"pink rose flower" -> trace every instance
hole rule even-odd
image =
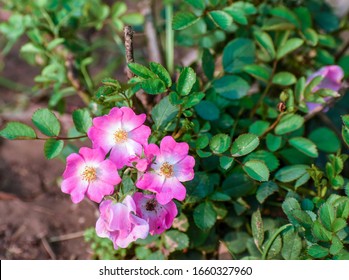
[[[79,150],[79,154],[75,153],[71,154],[67,157],[67,161],[66,168],[63,174],[63,180],[61,186],[62,193],[63,192],[71,195],[71,198],[74,203],[78,203],[82,201],[85,195],[90,199],[98,203],[102,200],[105,195],[111,195],[114,191],[114,186],[120,183],[121,179],[117,171],[116,165],[111,161],[107,159],[105,161],[105,153],[100,149],[92,149],[84,147]]]
[[[149,233],[152,235],[156,234],[160,234],[167,229],[171,227],[172,223],[178,212],[175,203],[172,201],[164,205],[159,204],[156,199],[154,195],[145,195],[137,191],[133,196],[134,201],[136,205],[136,212],[138,216],[145,220],[149,223]]]
[[[98,236],[109,238],[113,243],[116,250],[118,247],[125,248],[132,242],[139,238],[144,239],[148,236],[149,230],[149,224],[145,220],[140,218],[135,215],[136,211],[135,203],[131,196],[127,196],[122,203],[115,203],[111,200],[105,200],[100,205],[100,216],[96,223],[96,231]]]
[[[144,173],[136,183],[136,186],[141,189],[151,191],[156,193],[156,198],[159,203],[163,205],[167,204],[174,198],[181,201],[184,200],[187,191],[181,182],[192,180],[194,176],[194,172],[193,168],[195,164],[195,160],[192,156],[188,156],[189,147],[187,143],[177,143],[170,135],[163,138],[160,144],[160,148],[154,144],[150,144],[145,150],[146,156],[155,158],[148,171]]]
[[[94,148],[100,147],[105,153],[109,153],[111,150],[110,158],[116,165],[118,169],[130,164],[130,160],[133,156],[142,154],[142,146],[146,145],[151,132],[150,128],[144,125],[143,124],[146,118],[146,114],[136,115],[133,110],[127,107],[120,108],[113,108],[108,115],[97,117],[93,119],[93,126],[88,130],[88,135],[92,142]]]
[[[344,72],[343,72],[342,68],[336,65],[329,65],[331,66],[326,66],[317,71],[308,77],[307,82],[308,85],[315,77],[321,76],[324,78],[323,79],[320,83],[320,84],[315,87],[314,86],[313,92],[315,92],[320,89],[330,89],[334,91],[338,92],[342,85],[342,80],[344,76]],[[307,107],[310,112],[314,110],[322,104],[307,102]],[[331,97],[326,97],[325,100],[327,101],[331,99]]]

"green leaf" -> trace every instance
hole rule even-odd
[[[270,14],[283,19],[291,23],[298,28],[300,28],[300,24],[298,19],[296,15],[290,10],[287,8],[283,6],[278,7],[274,8],[270,11]]]
[[[254,152],[253,152],[246,156],[244,160],[244,162],[250,160],[260,160],[264,162],[270,171],[272,171],[276,170],[279,166],[279,164],[280,164],[278,159],[274,154],[264,150],[259,150]]]
[[[46,141],[44,147],[44,153],[46,158],[48,159],[52,159],[58,156],[61,152],[64,146],[64,141],[62,140],[58,140],[51,138],[47,140]]]
[[[144,16],[142,14],[135,12],[133,13],[128,13],[121,16],[120,19],[127,25],[133,25],[131,26],[142,25],[144,22]]]
[[[325,229],[325,228],[320,222],[316,221],[313,224],[312,228],[313,236],[322,241],[329,241],[331,240],[332,234],[331,232]]]
[[[215,223],[217,218],[217,214],[214,209],[213,205],[211,202],[207,201],[200,204],[195,208],[193,213],[194,221],[198,228],[205,231],[206,230],[210,229]]]
[[[255,135],[259,136],[263,135],[265,131],[269,128],[270,124],[270,123],[266,121],[258,120],[259,121],[255,121],[249,128],[249,133],[255,134]]]
[[[310,167],[306,165],[293,165],[291,166],[287,166],[280,169],[279,170],[275,175],[275,179],[284,183],[291,182],[299,178],[305,174],[307,174],[307,169]]]
[[[224,193],[218,192],[217,191],[215,192],[211,195],[209,196],[211,200],[216,201],[230,201],[231,199],[232,198],[228,195]]]
[[[270,78],[271,74],[271,73],[270,69],[264,66],[258,65],[252,64],[254,65],[248,65],[243,68],[244,71],[252,76],[258,80],[265,81],[263,82],[268,82]]]
[[[216,25],[224,30],[228,29],[232,24],[233,20],[231,16],[227,13],[226,12],[217,10],[218,11],[210,11],[208,14],[212,20]]]
[[[152,113],[152,118],[155,124],[155,126],[156,130],[160,130],[163,129],[171,122],[175,119],[179,111],[178,106],[175,106],[170,103],[169,98],[170,97],[166,96],[153,108]]]
[[[278,60],[282,58],[288,54],[294,51],[300,47],[304,42],[302,39],[296,38],[291,38],[283,45],[277,50],[277,54],[276,56]]]
[[[295,114],[287,114],[283,116],[278,124],[275,128],[275,134],[279,135],[283,135],[294,131],[300,128],[304,123],[304,118],[299,115]]]
[[[282,204],[282,208],[284,212],[287,216],[290,222],[294,225],[299,225],[298,221],[297,221],[293,215],[294,211],[296,210],[300,210],[301,208],[299,203],[296,199],[292,197],[287,197]]]
[[[165,247],[171,252],[178,250],[182,250],[187,248],[189,245],[189,240],[188,236],[184,233],[177,230],[169,230],[164,233]]]
[[[202,100],[199,104],[194,107],[198,115],[205,120],[207,120],[211,121],[216,120],[219,118],[220,112],[216,105],[210,101],[204,100]]]
[[[78,109],[74,111],[73,110],[72,116],[74,124],[77,130],[78,131],[84,134],[86,134],[88,130],[92,125],[92,119],[88,110],[86,109]]]
[[[64,43],[65,39],[63,38],[57,38],[53,40],[48,43],[46,48],[50,51],[57,47],[59,45],[63,43]]]
[[[276,151],[281,147],[282,141],[282,137],[280,136],[276,136],[271,133],[268,133],[266,139],[266,143],[267,147],[271,152],[275,152]]]
[[[278,191],[278,185],[272,181],[267,181],[269,182],[263,182],[258,188],[256,193],[256,197],[258,201],[262,204],[269,196]]]
[[[291,214],[297,221],[300,225],[308,229],[313,225],[313,221],[309,214],[306,212],[302,210],[297,209],[293,209],[295,210],[292,210]]]
[[[254,240],[254,242],[257,247],[257,248],[261,248],[264,240],[264,230],[263,223],[260,211],[259,209],[252,214],[251,223],[252,233]]]
[[[196,92],[192,93],[184,99],[184,103],[183,108],[186,109],[190,108],[200,103],[201,100],[205,97],[205,93],[201,92]]]
[[[260,142],[258,136],[257,136],[253,134],[243,134],[236,138],[232,145],[231,150],[231,152],[232,156],[236,157],[243,156],[250,153],[258,147]]]
[[[251,192],[255,190],[253,182],[250,178],[243,173],[233,173],[224,180],[222,186],[222,191],[227,194],[234,198],[236,198],[248,195]]]
[[[150,62],[149,67],[150,65],[150,70],[154,73],[165,83],[166,87],[171,87],[172,83],[172,81],[171,77],[169,73],[161,64],[154,62]]]
[[[241,72],[246,65],[253,64],[255,60],[255,48],[254,43],[252,40],[244,38],[237,38],[230,42],[226,45],[223,51],[223,56],[222,61],[224,70],[229,73],[237,73]]]
[[[201,136],[197,139],[195,143],[196,145],[196,149],[203,149],[208,146],[209,142],[210,141],[208,136],[206,135],[202,135],[204,136]]]
[[[141,246],[135,248],[135,254],[137,258],[137,259],[142,260],[146,259],[152,252],[149,248]]]
[[[172,28],[175,30],[181,30],[186,28],[190,26],[196,22],[201,18],[199,17],[190,12],[178,12],[174,17],[172,23]]]
[[[341,230],[347,226],[347,223],[345,219],[341,218],[336,218],[333,223],[332,226],[332,228],[333,232],[337,232]]]
[[[220,166],[222,168],[225,170],[227,170],[231,167],[233,166],[234,160],[232,157],[223,156],[219,158]]]
[[[228,99],[232,100],[239,99],[247,95],[248,92],[250,88],[250,85],[242,78],[238,76],[232,75],[227,75],[213,82],[213,86],[216,92],[222,96]]]
[[[284,232],[282,236],[283,242],[283,246],[281,252],[282,257],[286,260],[295,260],[299,259],[300,254],[302,250],[302,240],[299,236],[298,233],[293,230],[289,230],[285,232]]]
[[[37,128],[44,134],[48,136],[58,136],[61,126],[60,128],[60,123],[56,116],[48,109],[37,109],[39,110],[35,111],[32,117],[32,121]]]
[[[314,142],[318,149],[325,152],[330,153],[334,153],[338,151],[340,149],[341,145],[340,141],[337,136],[333,131],[328,128],[324,127],[323,127],[313,130],[309,135],[309,139]]]
[[[259,181],[268,181],[270,173],[267,167],[263,161],[257,160],[250,160],[243,164],[243,170],[253,179]]]
[[[341,240],[336,236],[335,235],[332,239],[332,244],[330,248],[330,254],[335,255],[336,255],[342,250],[344,246]]]
[[[306,29],[305,29],[303,33],[306,40],[311,46],[315,47],[318,43],[319,39],[318,35],[314,29],[308,28]]]
[[[177,83],[177,91],[180,95],[184,96],[189,94],[192,88],[196,81],[196,74],[193,69],[189,67],[185,67],[181,72]]]
[[[310,246],[308,250],[308,254],[313,257],[316,258],[322,258],[328,255],[329,251],[328,249],[321,246],[317,244],[313,244],[315,245]]]
[[[228,135],[224,134],[218,134],[214,136],[213,136],[210,141],[210,149],[215,153],[223,153],[228,150],[231,144],[231,139]]]
[[[332,230],[332,224],[334,221],[336,217],[335,215],[335,211],[334,207],[330,204],[329,203],[325,203],[320,207],[319,211],[319,215],[321,222],[325,227],[328,230]]]
[[[140,64],[136,63],[129,63],[128,66],[129,69],[136,75],[142,78],[147,79],[152,78],[156,78],[156,75],[146,67]]]
[[[146,92],[149,94],[154,94],[154,95],[162,93],[166,91],[166,87],[164,83],[161,79],[157,79],[157,78],[155,79],[146,79],[139,83],[140,88],[141,88]]]
[[[286,72],[280,72],[276,74],[275,75],[272,80],[272,83],[275,84],[283,86],[288,86],[296,83],[297,79],[296,78],[292,73]]]
[[[10,122],[8,123],[7,123],[5,128],[0,131],[0,136],[10,140],[34,139],[37,137],[35,131],[29,126],[19,122]]]
[[[157,250],[159,251],[156,251],[152,253],[146,257],[146,260],[165,260],[165,257],[161,251],[162,250]]]
[[[272,38],[270,36],[268,33],[260,31],[256,31],[255,33],[254,31],[254,36],[257,42],[269,55],[271,59],[274,59],[276,55],[275,49]]]
[[[343,139],[347,146],[349,146],[349,128],[348,128],[344,126],[342,128],[342,135]]]
[[[310,157],[317,158],[318,156],[318,152],[315,144],[310,140],[306,138],[302,137],[294,137],[289,140],[289,144],[301,152]]]
[[[183,1],[195,8],[200,10],[204,10],[206,6],[205,0],[185,0]]]

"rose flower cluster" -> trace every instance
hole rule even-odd
[[[100,216],[97,221],[96,226],[97,236],[106,237],[112,240],[115,250],[119,247],[124,248],[139,238],[143,239],[150,235],[159,234],[170,228],[178,211],[173,199],[184,200],[186,195],[186,190],[182,183],[193,179],[195,161],[193,157],[188,155],[189,147],[187,143],[178,143],[170,136],[165,136],[159,146],[147,143],[152,130],[144,124],[146,118],[145,114],[136,115],[134,111],[127,107],[113,108],[108,115],[94,118],[92,127],[87,132],[94,148],[81,148],[78,154],[74,153],[68,156],[66,168],[64,172],[61,188],[64,193],[70,194],[73,203],[80,203],[86,195],[90,200],[99,203]],[[114,196],[116,186],[122,181],[118,171],[125,167],[138,170],[135,185],[139,190],[131,195],[127,195],[122,201],[118,201]]]

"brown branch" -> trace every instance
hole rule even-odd
[[[134,62],[133,45],[133,34],[134,34],[133,30],[131,26],[125,26],[124,29],[125,50],[126,60],[126,64],[128,64]],[[128,79],[130,79],[134,77],[134,75],[131,70],[127,67],[126,66],[126,70]]]

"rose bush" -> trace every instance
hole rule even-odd
[[[60,189],[70,195],[74,204],[88,198],[99,205],[99,217],[94,228],[86,230],[86,240],[91,243],[96,259],[219,259],[227,252],[232,259],[349,259],[349,179],[347,162],[349,138],[349,125],[347,85],[349,66],[348,44],[342,35],[349,27],[348,17],[338,17],[324,0],[297,1],[253,0],[238,1],[194,0],[159,2],[156,17],[128,11],[125,3],[117,2],[110,5],[101,1],[58,1],[52,0],[33,2],[18,0],[3,5],[12,16],[0,25],[0,30],[7,39],[4,55],[25,32],[28,40],[21,48],[21,54],[27,61],[40,67],[41,72],[35,79],[37,87],[48,92],[48,107],[37,110],[32,117],[33,125],[10,121],[0,132],[0,136],[12,140],[45,140],[44,153],[48,159],[59,158],[66,162]],[[61,128],[59,113],[72,113],[73,126]],[[127,76],[120,72],[114,77],[124,52]],[[101,61],[105,62],[104,69],[93,77],[89,69],[98,69]],[[133,25],[136,33],[146,36],[133,36],[128,24]],[[115,52],[115,42],[122,51]],[[79,108],[72,111],[70,103]]]

